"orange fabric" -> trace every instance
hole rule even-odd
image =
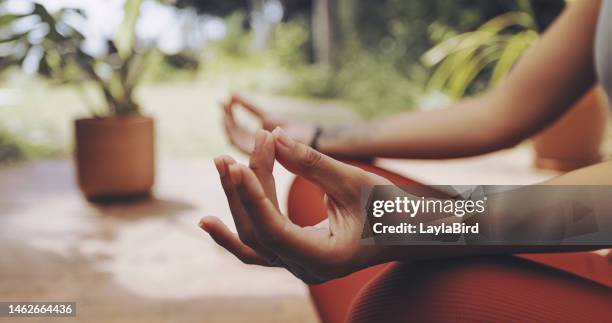
[[[361,288],[377,274],[381,272],[387,265],[379,265],[362,270],[345,277],[327,282],[323,284],[308,286],[311,297],[322,322],[328,323],[345,322],[351,303]],[[300,177],[297,177],[294,182],[289,193],[288,200],[288,214],[292,221],[301,226],[306,226],[315,225],[326,218],[325,207],[323,201],[323,192],[315,185]]]
[[[325,323],[338,323],[346,321],[350,306],[364,286],[373,281],[376,276],[384,276],[389,271],[393,270],[393,264],[385,264],[368,268],[352,274],[348,276],[321,284],[309,286],[311,297],[321,319]],[[585,252],[565,253],[522,255],[520,257],[568,272],[591,280],[607,286],[612,286],[612,265],[604,257]],[[293,183],[288,196],[288,214],[292,221],[301,226],[313,225],[318,223],[326,218],[325,209],[323,202],[323,192],[315,185],[298,176]],[[440,194],[424,185],[394,173],[371,165],[352,163],[368,171],[375,173],[388,179],[398,185],[411,186],[418,192],[427,195],[436,195]]]
[[[531,261],[512,256],[489,256],[406,263],[396,263],[366,285],[358,295],[350,311],[348,322],[355,323],[383,322],[387,323],[402,322],[612,322],[612,289],[607,287],[559,270],[554,270]]]
[[[573,252],[571,253],[551,253],[527,254],[515,255],[518,257],[532,261],[550,267],[555,268],[580,277],[585,278],[612,289],[612,253],[609,253],[607,257],[591,252]]]

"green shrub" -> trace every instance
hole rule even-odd
[[[214,43],[221,53],[234,56],[243,56],[247,54],[248,46],[248,33],[244,26],[246,17],[242,11],[236,11],[225,19],[226,27],[226,34],[222,39]]]
[[[404,74],[413,76],[422,74],[412,72],[413,68],[408,73],[405,66],[399,67],[395,65],[397,52],[393,51],[382,54],[371,54],[357,46],[344,49],[338,66],[332,68],[308,63],[309,41],[308,24],[302,19],[296,19],[278,25],[275,32],[274,43],[272,47],[272,56],[278,65],[285,69],[291,75],[291,82],[280,90],[286,94],[323,99],[339,99],[346,100],[353,109],[365,117],[370,117],[392,113],[411,108],[419,88],[416,83],[408,79]]]
[[[335,74],[330,72],[328,69],[315,65],[302,65],[294,68],[292,72],[292,82],[288,87],[283,90],[289,94],[300,96],[310,97],[322,99],[327,99],[338,98],[341,96],[338,79]]]
[[[292,73],[293,81],[285,91],[294,95],[326,99],[345,99],[355,111],[367,118],[377,116],[390,114],[400,111],[412,109],[416,96],[420,91],[420,87],[410,80],[406,78],[395,68],[391,62],[375,58],[364,54],[343,63],[339,70],[331,70],[315,65],[303,65],[298,68],[294,68]]]
[[[340,49],[338,66],[328,69],[309,64],[310,47],[307,23],[293,19],[278,26],[274,50],[280,65],[286,68],[294,81],[286,88],[291,94],[319,98],[333,98],[346,100],[361,114],[367,117],[393,113],[411,108],[424,91],[425,86],[432,91],[444,89],[446,93],[455,98],[474,93],[485,88],[490,77],[496,82],[506,74],[521,53],[535,38],[533,29],[541,29],[548,25],[563,7],[563,0],[532,2],[525,0],[510,1],[504,0],[451,0],[417,1],[387,0],[378,2],[343,0],[339,2]],[[434,44],[451,42],[466,35],[483,36],[492,41],[493,46],[481,46],[479,41],[462,52],[443,50],[442,46],[431,49]],[[526,6],[531,6],[533,17],[525,21],[524,15],[518,16],[514,12]],[[489,28],[496,24],[508,27],[517,37],[510,37],[512,33],[499,33]],[[438,56],[441,51],[443,57],[457,56],[445,63]],[[433,76],[431,65],[439,65]],[[418,60],[428,50],[427,59]],[[478,55],[472,55],[476,46]],[[496,62],[495,68],[489,68]]]
[[[349,101],[359,113],[366,117],[371,117],[396,113],[397,112],[412,109],[419,86],[412,81],[403,76],[399,70],[393,65],[392,61],[379,57],[375,57],[363,54],[344,64],[338,75],[338,81],[341,86],[341,91],[342,97]]]
[[[280,66],[291,69],[303,65],[307,62],[307,54],[309,50],[309,36],[308,25],[304,19],[297,19],[279,25],[275,28],[272,54]]]
[[[12,136],[6,132],[0,130],[0,163],[15,161],[23,159],[25,156],[24,152],[19,142]]]

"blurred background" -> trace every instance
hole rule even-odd
[[[240,93],[265,110],[328,123],[345,122],[375,118],[403,111],[438,108],[466,96],[475,95],[503,80],[518,59],[568,4],[563,0],[381,0],[209,0],[82,0],[0,1],[0,244],[0,301],[78,301],[78,316],[89,322],[317,322],[317,317],[307,295],[306,287],[283,270],[246,267],[215,245],[195,224],[202,215],[218,215],[230,226],[232,221],[210,158],[226,152],[245,160],[225,139],[220,102],[227,101],[231,92]],[[120,117],[128,115],[150,116],[155,123],[151,180],[155,178],[152,198],[124,203],[93,203],[85,188],[84,157],[111,164],[117,159],[91,143],[93,155],[74,157],[74,146],[85,140],[75,133],[75,119]],[[531,167],[541,145],[585,141],[573,131],[561,129],[570,139],[557,135],[533,149],[527,144],[506,152],[474,159],[436,163],[425,161],[381,161],[383,165],[433,184],[489,184],[529,184],[558,173]],[[598,151],[561,151],[561,159],[573,154],[591,160],[605,154],[609,137],[600,132],[586,135]],[[280,197],[286,196],[292,177],[282,169],[276,169]],[[117,165],[129,164],[130,153],[123,152]],[[101,141],[118,147],[125,137],[113,143],[108,135]],[[256,128],[256,122],[242,114],[237,117]],[[600,106],[602,101],[594,98],[583,105]],[[540,148],[551,159],[555,148]]]
[[[134,27],[139,50],[154,49],[137,95],[148,114],[164,113],[180,120],[182,134],[164,133],[160,137],[160,152],[186,156],[213,156],[223,150],[222,140],[209,140],[221,136],[220,132],[205,134],[200,126],[205,120],[217,127],[210,114],[230,90],[275,98],[299,98],[315,109],[320,105],[341,105],[362,116],[373,117],[421,107],[437,106],[450,99],[481,91],[505,74],[513,62],[511,56],[518,56],[564,7],[563,0],[529,1],[500,0],[496,1],[386,1],[374,3],[356,0],[319,1],[301,0],[273,1],[143,1]],[[102,109],[103,100],[80,75],[66,66],[58,68],[59,44],[45,41],[50,36],[48,23],[38,14],[20,16],[32,10],[30,1],[5,1],[1,6],[3,39],[0,55],[2,91],[0,95],[2,160],[69,155],[71,147],[70,122],[76,116],[90,115],[90,109]],[[45,0],[39,2],[53,18],[54,29],[76,38],[75,28],[81,37],[77,44],[85,53],[101,60],[112,54],[108,42],[118,36],[123,18],[124,0],[96,1]],[[448,43],[434,52],[426,52],[431,48],[463,33],[476,30],[489,20],[506,13],[516,13],[497,21],[504,34],[493,31],[487,36],[472,35],[471,46],[464,46],[466,64],[445,64],[450,66],[438,66],[453,50]],[[159,104],[155,94],[177,104],[170,107]],[[102,74],[107,67],[98,65],[96,70]],[[201,140],[186,140],[187,133]],[[262,99],[259,106],[272,106]],[[477,53],[476,46],[487,47]],[[430,78],[439,69],[436,79]],[[164,115],[159,122],[167,123]]]

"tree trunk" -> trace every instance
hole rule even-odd
[[[337,52],[338,48],[337,43],[336,10],[334,0],[313,0],[312,19],[312,29],[313,45],[315,62],[328,67],[333,67],[336,63]]]
[[[268,21],[264,15],[264,10],[265,0],[251,0],[251,26],[253,30],[254,36],[251,45],[251,49],[256,52],[260,52],[265,50],[268,46],[270,41],[272,30],[272,25],[270,21]]]

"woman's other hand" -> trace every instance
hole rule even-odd
[[[248,155],[253,151],[255,139],[255,133],[243,125],[238,123],[234,115],[234,108],[241,107],[257,118],[260,122],[263,129],[270,131],[277,127],[281,127],[292,139],[305,144],[310,144],[315,133],[316,126],[312,123],[299,120],[284,115],[266,112],[241,97],[237,95],[232,95],[229,102],[222,104],[223,112],[223,121],[226,133],[232,145]]]
[[[199,224],[219,244],[245,263],[266,266],[282,266],[308,284],[318,283],[343,276],[375,263],[380,247],[362,245],[360,241],[364,223],[361,201],[362,188],[377,185],[390,185],[389,181],[381,177],[335,160],[291,138],[278,127],[272,134],[262,130],[257,131],[255,148],[251,156],[249,167],[241,165],[228,156],[220,157],[215,160],[238,233],[234,235],[217,217],[204,217]],[[290,171],[311,181],[324,190],[328,215],[327,226],[301,227],[293,223],[279,210],[272,171],[275,159]]]

